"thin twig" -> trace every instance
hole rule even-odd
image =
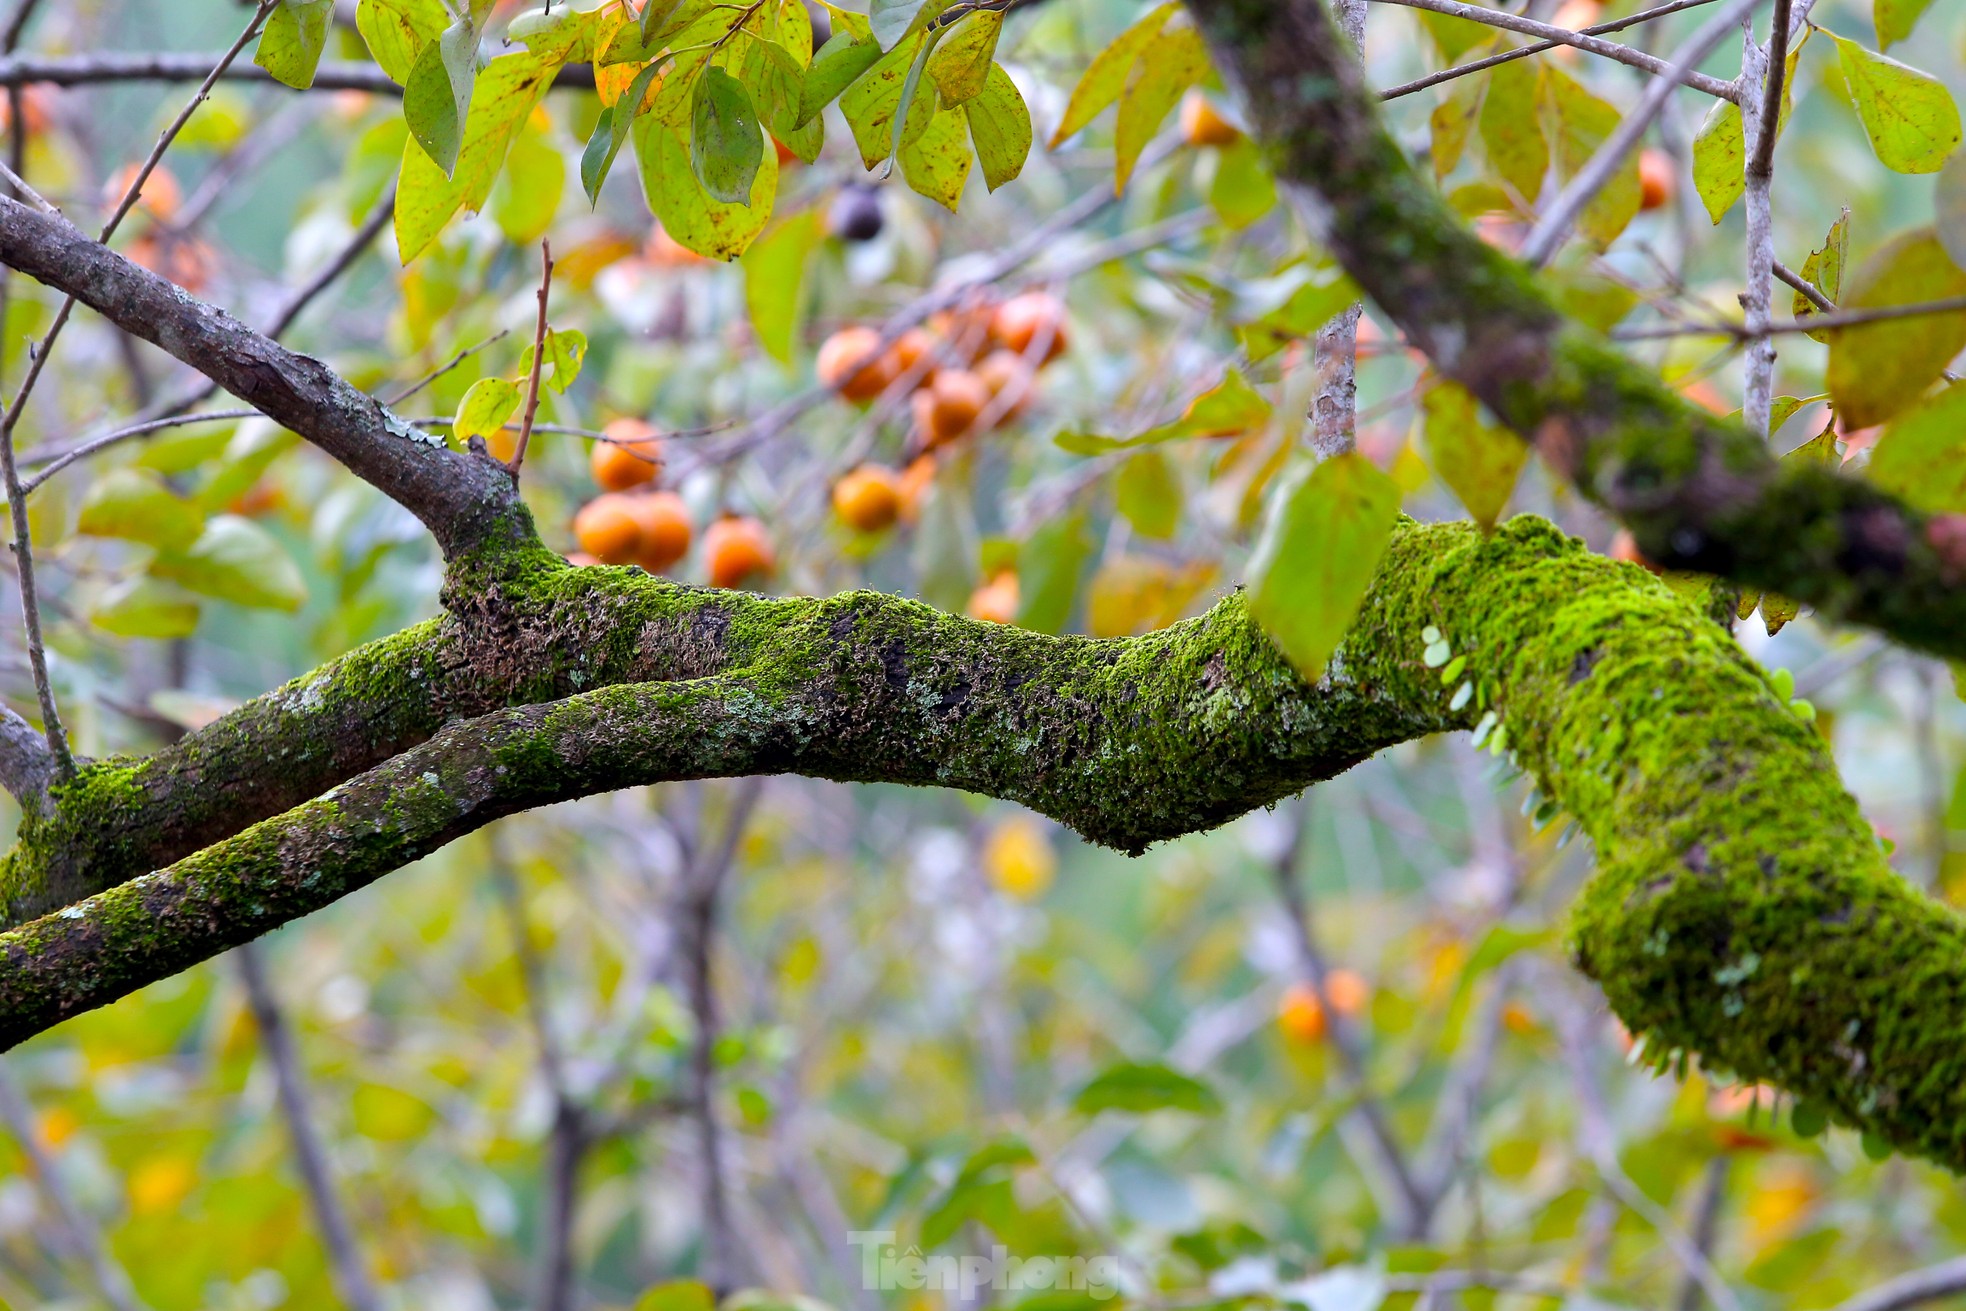
[[[1816,285],[1778,260],[1772,264],[1772,275],[1801,294],[1819,310],[1825,313],[1834,313],[1836,304]]]
[[[1660,339],[1687,336],[1725,336],[1744,343],[1763,335],[1779,335],[1857,326],[1879,322],[1966,311],[1966,296],[1956,296],[1927,302],[1846,310],[1810,316],[1803,321],[1770,325],[1759,332],[1752,332],[1743,325],[1716,320],[1704,325],[1639,328],[1613,331],[1613,339],[1629,341]]]
[[[361,1257],[347,1213],[336,1190],[322,1137],[309,1105],[300,1061],[293,1037],[266,973],[258,944],[248,943],[237,950],[239,970],[263,1047],[274,1071],[277,1096],[293,1141],[294,1152],[304,1188],[327,1249],[334,1287],[354,1311],[380,1311],[382,1303]]]
[[[0,35],[0,51],[10,54],[17,50],[25,34],[25,30],[35,15],[42,0],[19,0]]]
[[[1671,54],[1666,72],[1650,85],[1638,103],[1546,210],[1524,243],[1520,258],[1533,267],[1541,267],[1552,257],[1583,210],[1608,183],[1663,108],[1682,75],[1694,68],[1760,0],[1728,0],[1723,10],[1712,17]],[[1721,98],[1733,100],[1732,93]]]
[[[1685,85],[1719,99],[1733,101],[1738,97],[1734,84],[1696,71],[1698,58],[1664,60],[1627,45],[1604,41],[1580,31],[1538,22],[1505,11],[1451,0],[1378,0],[1382,2],[1423,9],[1538,38],[1546,42],[1570,46],[1619,62],[1665,79],[1668,90],[1675,85]],[[1731,27],[1739,15],[1734,13],[1724,26]]]
[[[1966,1257],[1959,1257],[1890,1280],[1839,1304],[1833,1311],[1900,1311],[1966,1291]]]
[[[1285,849],[1273,865],[1273,878],[1290,923],[1292,944],[1302,976],[1316,994],[1360,1118],[1379,1158],[1379,1163],[1393,1185],[1407,1214],[1401,1217],[1404,1234],[1418,1241],[1430,1227],[1431,1207],[1391,1129],[1385,1113],[1370,1090],[1363,1041],[1346,1016],[1334,1009],[1325,990],[1329,970],[1313,931],[1310,906],[1299,868],[1307,835],[1310,800],[1308,794],[1288,806],[1290,829]]]
[[[432,370],[417,380],[383,399],[383,405],[392,409],[414,396],[460,366],[467,360],[508,336],[510,331],[503,329],[488,338],[459,352],[443,364]]]
[[[1449,81],[1526,57],[1564,47],[1569,43],[1553,40],[1546,40],[1448,68],[1379,93],[1382,101],[1401,98]],[[1596,36],[1619,31],[1693,8],[1715,3],[1717,0],[1674,0],[1669,3],[1628,16],[1577,29],[1580,35]]]
[[[69,1248],[88,1266],[102,1296],[117,1311],[139,1311],[142,1306],[127,1273],[106,1248],[100,1234],[67,1187],[43,1141],[30,1106],[14,1078],[10,1065],[0,1056],[0,1121],[4,1121],[24,1156],[38,1188],[51,1205]]]
[[[1741,299],[1748,330],[1759,332],[1771,322],[1773,266],[1776,261],[1772,211],[1773,161],[1785,79],[1791,0],[1774,0],[1770,41],[1766,50],[1756,44],[1751,23],[1744,23],[1744,55],[1741,81],[1744,98],[1752,95],[1759,84],[1761,99],[1755,111],[1742,114],[1749,158],[1743,181],[1747,232],[1746,288]],[[1748,346],[1742,420],[1754,431],[1768,436],[1778,352],[1772,338],[1763,333]]]
[[[1730,1159],[1726,1152],[1719,1152],[1709,1161],[1696,1203],[1690,1239],[1702,1256],[1710,1260],[1717,1236],[1719,1218],[1725,1198]],[[1690,1269],[1684,1272],[1674,1304],[1678,1311],[1698,1311],[1704,1293],[1700,1284]]]
[[[542,279],[537,294],[538,307],[532,361],[522,422],[517,439],[514,455],[508,465],[515,480],[519,477],[536,421],[548,328],[548,311],[554,264],[549,241],[542,240]],[[564,379],[558,383],[564,387]]]
[[[138,82],[192,83],[200,80],[212,66],[214,55],[194,53],[97,52],[84,55],[19,55],[0,58],[0,86],[11,87],[41,84],[65,87]],[[372,62],[324,61],[316,69],[311,85],[304,91],[284,86],[258,65],[227,66],[223,80],[261,83],[302,94],[352,90],[399,97],[404,89]],[[592,91],[596,85],[591,64],[569,64],[554,75],[553,87]]]

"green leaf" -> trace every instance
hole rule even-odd
[[[918,31],[950,6],[951,0],[870,0],[868,19],[873,36],[885,47],[891,46],[912,32]]]
[[[1200,436],[1225,436],[1238,435],[1268,422],[1273,413],[1271,404],[1254,389],[1240,369],[1230,368],[1217,386],[1195,398],[1184,413],[1182,423],[1190,434]]]
[[[209,521],[200,537],[187,550],[162,552],[150,567],[151,575],[174,582],[192,592],[252,608],[297,611],[306,600],[306,588],[298,568],[274,538],[250,519],[224,514]]]
[[[1441,102],[1430,115],[1431,155],[1436,181],[1443,179],[1457,167],[1465,151],[1466,144],[1477,122],[1484,92],[1488,85],[1488,75],[1484,73],[1460,78],[1451,83]]]
[[[599,192],[622,146],[629,140],[635,120],[645,104],[648,92],[659,72],[660,65],[651,62],[637,76],[626,92],[612,105],[603,106],[582,157],[581,168],[583,187],[591,204],[597,204]]]
[[[1209,72],[1207,50],[1198,31],[1186,26],[1157,32],[1141,52],[1122,92],[1115,132],[1116,164],[1115,190],[1123,191],[1142,152],[1186,91]]]
[[[928,60],[927,73],[934,81],[945,105],[961,104],[979,94],[992,67],[1003,23],[1003,14],[993,10],[971,12],[956,24]]]
[[[809,208],[794,214],[765,233],[743,256],[745,295],[753,330],[762,347],[781,364],[792,365],[803,304],[803,283],[807,261],[826,233],[818,212]]]
[[[1873,21],[1880,49],[1888,49],[1891,45],[1908,37],[1919,19],[1930,6],[1933,0],[1873,0]]]
[[[515,416],[522,400],[522,392],[518,385],[504,378],[488,377],[475,382],[466,392],[458,408],[453,424],[453,435],[460,444],[475,436],[487,437],[499,431]]]
[[[892,48],[840,96],[839,106],[849,125],[865,167],[871,171],[891,156],[894,145],[895,121],[900,110],[903,91],[909,85],[917,54],[921,51],[926,38],[918,35]],[[902,144],[907,145],[914,135],[925,129],[934,112],[934,89],[930,83],[916,79],[913,91],[913,106],[907,118]]]
[[[475,211],[484,207],[518,128],[526,121],[558,71],[557,65],[533,52],[522,51],[494,59],[476,78],[465,132],[454,172],[448,177],[414,139],[405,143],[395,221],[399,254],[405,266],[428,248],[461,207]]]
[[[204,526],[204,517],[195,506],[172,491],[161,475],[150,469],[128,468],[111,471],[94,482],[83,499],[76,530],[87,535],[130,540],[165,549],[181,548],[196,540]]]
[[[1055,149],[1064,141],[1078,132],[1107,107],[1118,101],[1140,54],[1158,35],[1179,7],[1178,3],[1163,3],[1151,10],[1094,58],[1074,89],[1058,128],[1050,142],[1050,148]]]
[[[646,115],[637,121],[634,138],[646,196],[663,228],[684,247],[712,259],[727,261],[739,257],[763,230],[771,216],[776,196],[779,172],[776,151],[764,152],[747,206],[722,202],[709,195],[697,180],[690,161],[690,148],[681,128]]]
[[[1838,49],[1839,61],[1852,99],[1878,159],[1893,171],[1916,174],[1937,171],[1962,140],[1960,115],[1947,88],[1935,78],[1832,33]]]
[[[1115,479],[1116,508],[1140,536],[1156,540],[1171,540],[1178,528],[1183,502],[1182,484],[1166,457],[1159,450],[1147,449],[1127,460]]]
[[[188,637],[195,631],[200,614],[199,603],[181,589],[169,583],[146,577],[126,579],[110,590],[90,609],[89,618],[95,626],[115,636],[156,640],[170,640]]]
[[[1073,1110],[1086,1116],[1112,1110],[1140,1114],[1163,1110],[1177,1110],[1200,1115],[1214,1115],[1222,1109],[1219,1097],[1209,1085],[1163,1064],[1127,1062],[1108,1068],[1085,1085],[1074,1098]]]
[[[1527,59],[1498,66],[1489,74],[1490,84],[1480,112],[1479,129],[1490,168],[1526,201],[1536,201],[1549,167],[1549,146],[1543,131],[1539,109],[1539,65]]]
[[[494,218],[509,241],[525,247],[537,242],[550,228],[565,192],[567,168],[564,154],[540,131],[522,130],[514,141],[490,203]]]
[[[1915,404],[1966,343],[1966,310],[1833,329],[1828,332],[1827,390],[1846,430],[1874,425]],[[1889,243],[1855,272],[1839,308],[1853,310],[1912,304],[1966,295],[1966,274],[1949,258],[1931,227],[1905,233]]]
[[[815,55],[804,79],[798,113],[798,122],[801,126],[815,119],[825,107],[861,78],[882,56],[881,46],[870,38],[856,38],[842,29],[834,33]]]
[[[1815,286],[1834,304],[1842,292],[1842,275],[1848,259],[1850,209],[1846,205],[1829,230],[1823,246],[1812,252],[1802,266],[1801,277]],[[1800,320],[1821,312],[1802,292],[1794,292],[1792,300],[1792,311],[1795,318]],[[1944,243],[1946,208],[1944,176],[1940,183],[1939,209],[1941,223],[1939,231]],[[1956,264],[1966,252],[1966,243],[1962,243],[1962,251],[1955,252],[1950,244],[1946,248]],[[1819,341],[1828,341],[1828,333],[1813,330],[1808,335]],[[1966,196],[1961,196],[1962,203],[1966,203]]]
[[[1028,107],[1009,75],[1000,65],[990,65],[982,90],[964,106],[971,137],[987,186],[993,192],[1020,175],[1032,147],[1034,132]]]
[[[254,62],[279,82],[296,89],[307,89],[313,84],[315,73],[324,50],[334,10],[334,0],[282,0],[269,18],[261,35]]]
[[[1583,168],[1620,123],[1622,115],[1614,106],[1590,93],[1581,84],[1553,66],[1545,66],[1544,77],[1555,117],[1557,168],[1566,180]],[[1609,247],[1639,212],[1642,197],[1637,152],[1628,152],[1618,169],[1578,218],[1578,231],[1600,248]]]
[[[398,86],[406,84],[417,59],[426,45],[435,41],[451,21],[440,0],[360,0],[357,11],[357,27],[377,64]]]
[[[678,1280],[655,1285],[645,1290],[633,1304],[632,1311],[715,1311],[716,1301],[714,1293],[702,1282],[691,1280]],[[650,9],[659,8],[659,0],[650,0]]]
[[[1063,631],[1074,611],[1082,575],[1093,551],[1083,511],[1058,516],[1031,534],[1019,549],[1018,568],[1022,595],[1017,624],[1024,629],[1054,634]]]
[[[1966,384],[1954,384],[1891,421],[1879,438],[1865,472],[1870,481],[1928,513],[1966,513]]]
[[[1209,200],[1228,229],[1239,231],[1252,225],[1273,210],[1277,201],[1275,181],[1259,146],[1247,137],[1217,152],[1215,174],[1210,187]]]
[[[1367,458],[1355,452],[1334,457],[1289,477],[1277,492],[1248,574],[1250,612],[1306,680],[1317,680],[1357,614],[1399,512],[1399,487]]]
[[[447,177],[454,174],[468,118],[476,75],[477,31],[468,21],[446,28],[437,41],[425,48],[414,66],[404,92],[404,111],[412,136]]]
[[[1529,455],[1528,446],[1515,435],[1487,421],[1471,392],[1450,380],[1436,379],[1423,395],[1421,407],[1421,437],[1431,469],[1485,530],[1492,528],[1506,506]]]
[[[711,198],[725,203],[747,206],[765,153],[762,129],[750,95],[741,82],[719,67],[710,66],[697,81],[692,118],[691,161],[695,175]]]
[[[941,110],[932,117],[926,131],[899,152],[899,160],[905,179],[913,190],[955,212],[970,170],[972,154],[964,105],[956,105]]]
[[[1728,211],[1745,193],[1745,167],[1746,157],[1744,131],[1739,107],[1731,102],[1717,101],[1708,113],[1695,137],[1692,150],[1693,185],[1713,223],[1717,225]]]
[[[1791,1113],[1791,1129],[1798,1137],[1813,1138],[1823,1133],[1828,1125],[1827,1109],[1820,1103],[1809,1101],[1801,1101],[1796,1104]]]
[[[824,120],[800,118],[811,44],[810,20],[802,3],[780,8],[780,41],[752,40],[739,72],[740,80],[750,89],[761,120],[768,132],[807,164],[817,161],[824,142]]]

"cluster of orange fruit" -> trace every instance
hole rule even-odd
[[[677,493],[655,487],[663,462],[660,436],[652,426],[636,418],[622,418],[609,423],[592,449],[589,468],[602,493],[586,503],[574,517],[574,533],[581,549],[567,558],[576,565],[635,564],[654,574],[668,571],[688,555],[695,535],[687,506]],[[705,570],[712,587],[736,588],[775,569],[775,554],[768,534],[757,519],[726,514],[704,531],[702,542]]]
[[[126,254],[133,261],[196,295],[203,292],[210,282],[217,256],[206,242],[172,229],[184,206],[183,190],[173,174],[160,165],[145,179],[135,210],[149,222],[128,248]],[[136,181],[140,166],[131,163],[121,169],[105,183],[103,198],[105,210],[112,213]]]
[[[863,464],[840,479],[832,490],[836,513],[846,525],[864,534],[882,531],[910,513],[934,474],[934,453],[985,427],[1001,427],[1021,417],[1033,398],[1037,371],[1063,354],[1069,345],[1063,304],[1049,293],[1028,292],[994,304],[937,316],[928,328],[911,329],[882,351],[882,333],[862,324],[837,331],[821,346],[816,367],[820,380],[850,402],[868,404],[898,384],[913,386],[914,447],[921,454],[904,472],[879,464]]]

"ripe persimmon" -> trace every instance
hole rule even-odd
[[[686,555],[691,543],[693,532],[686,505],[675,492],[657,491],[628,498],[630,508],[637,521],[639,543],[634,560],[649,573],[663,573]]]
[[[965,609],[971,617],[982,621],[1007,625],[1014,622],[1021,604],[1021,588],[1018,575],[1014,571],[1005,570],[996,574],[992,580],[973,592]]]
[[[634,560],[640,549],[641,533],[639,518],[628,497],[620,493],[606,493],[591,500],[577,513],[574,522],[575,536],[582,550],[605,564],[626,564]]]
[[[1023,357],[1006,349],[999,349],[987,356],[975,370],[989,391],[994,402],[1005,406],[998,423],[1013,423],[1028,410],[1035,396],[1035,371]]]
[[[845,475],[833,486],[832,499],[835,510],[841,520],[856,531],[863,533],[877,533],[893,525],[902,509],[903,495],[900,476],[886,466],[865,463]]]
[[[768,574],[775,566],[775,554],[762,524],[754,518],[728,515],[715,522],[705,533],[703,543],[709,579],[712,586],[720,588],[735,588],[756,575]]]
[[[834,389],[847,400],[858,403],[868,402],[879,396],[895,378],[893,354],[881,355],[878,350],[881,334],[871,327],[860,325],[840,330],[827,339],[818,353],[817,374],[823,384]]]
[[[1659,209],[1671,202],[1676,190],[1677,171],[1672,157],[1665,152],[1655,148],[1647,148],[1639,155],[1638,168],[1641,190],[1641,210],[1648,211]]]
[[[590,469],[595,482],[605,490],[618,493],[653,481],[661,469],[661,445],[657,431],[653,426],[638,418],[622,417],[612,421],[603,428],[604,440],[595,442],[590,453]]]
[[[992,319],[991,335],[1000,346],[1020,355],[1026,355],[1041,336],[1049,340],[1039,364],[1048,363],[1062,355],[1069,347],[1064,306],[1056,297],[1044,292],[1027,292],[1012,298],[998,307]]]
[[[898,486],[901,498],[899,513],[902,520],[911,523],[919,516],[922,501],[933,484],[938,467],[936,457],[931,453],[924,453],[911,462],[899,477]]]
[[[1366,980],[1356,972],[1345,968],[1330,970],[1324,981],[1324,997],[1336,1013],[1350,1017],[1362,1014],[1370,1002],[1371,990]]]
[[[1327,1031],[1328,1021],[1325,1010],[1316,993],[1308,984],[1300,982],[1289,986],[1279,1000],[1277,1019],[1278,1028],[1286,1040],[1309,1046],[1323,1039]]]
[[[967,370],[944,370],[939,372],[933,384],[916,392],[913,398],[914,415],[923,445],[930,449],[956,441],[969,433],[991,401],[990,389],[978,375]]]
[[[922,369],[916,386],[928,386],[933,380],[937,372],[934,363],[923,363],[932,360],[937,344],[933,336],[918,327],[904,332],[891,348],[887,362],[890,379],[911,375],[918,367]]]
[[[1221,114],[1200,90],[1191,90],[1183,100],[1180,112],[1180,126],[1183,138],[1192,147],[1220,147],[1234,144],[1241,139],[1242,133]]]
[[[210,282],[215,260],[212,248],[200,240],[152,230],[134,240],[126,252],[132,261],[194,294],[202,293]]]

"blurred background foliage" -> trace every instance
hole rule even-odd
[[[683,1306],[693,1278],[846,1308],[954,1306],[955,1294],[865,1288],[849,1232],[883,1230],[939,1251],[1118,1257],[1126,1302],[1165,1308],[1283,1300],[1326,1311],[1387,1307],[1822,1307],[1961,1250],[1966,1216],[1955,1181],[1922,1163],[1874,1159],[1846,1132],[1800,1138],[1767,1092],[1629,1069],[1621,1033],[1565,962],[1561,925],[1590,853],[1525,815],[1525,789],[1462,739],[1403,746],[1283,807],[1127,861],[1008,807],[955,795],[784,779],[638,790],[506,820],[259,945],[357,1260],[385,1306],[467,1310],[536,1304],[540,1262],[564,1231],[581,1306]],[[948,212],[892,181],[873,190],[838,121],[818,164],[786,166],[777,211],[811,227],[790,265],[711,265],[657,233],[629,168],[588,207],[577,168],[599,101],[563,90],[530,118],[489,206],[401,270],[387,231],[291,334],[365,388],[394,393],[479,346],[400,409],[444,420],[479,378],[513,373],[529,338],[542,235],[557,251],[553,322],[590,342],[579,383],[544,399],[541,421],[578,432],[643,417],[667,436],[661,475],[699,532],[725,511],[759,519],[776,562],[750,585],[815,594],[866,585],[1059,631],[1137,633],[1201,608],[1239,577],[1268,487],[1300,439],[1302,341],[1267,354],[1247,327],[1306,246],[1235,145],[1191,147],[1174,125],[1119,201],[1056,233],[989,293],[1034,288],[1062,300],[1070,349],[1043,373],[1027,416],[941,447],[888,530],[844,524],[829,489],[862,460],[905,469],[922,448],[906,404],[819,404],[781,427],[748,423],[809,388],[820,343],[962,277],[1079,198],[1113,187],[1110,119],[1028,163],[1019,182]],[[135,751],[435,608],[440,560],[408,515],[263,421],[176,429],[64,470],[32,500],[59,695],[83,752]],[[68,1023],[7,1057],[0,1142],[0,1297],[13,1306],[310,1307],[342,1304],[236,955]],[[256,323],[330,261],[386,195],[406,134],[393,99],[225,83],[167,159],[179,196],[153,197],[118,244]],[[1948,669],[1805,619],[1774,636],[1744,620],[1741,640],[1796,681],[1904,876],[1955,900],[1966,895],[1961,713]],[[1572,250],[1555,275],[1619,322],[1738,312],[1740,207],[1711,225],[1692,186],[1688,150],[1705,104],[1682,92],[1654,144],[1673,165],[1665,195],[1604,251]],[[1778,250],[1796,267],[1848,205],[1854,259],[1932,213],[1931,182],[1880,168],[1822,39],[1803,53],[1776,186]],[[79,217],[182,104],[188,88],[128,84],[29,93],[28,177]],[[25,449],[59,449],[185,387],[187,374],[87,318],[76,324],[20,435]],[[1088,60],[1146,8],[1121,0],[1053,0],[1011,17],[1000,49],[1045,139]],[[70,0],[29,31],[35,51],[221,50],[247,13],[220,1]],[[1419,438],[1416,365],[1383,328],[1366,328],[1359,441],[1426,519],[1460,515]],[[158,567],[186,544],[101,529],[121,479],[160,479],[197,517],[181,535],[238,534],[204,576]],[[1267,396],[1260,416],[1222,435],[1087,457],[1070,434],[1134,434],[1175,419],[1234,364]],[[573,515],[596,494],[586,439],[544,432],[526,468],[526,494],[551,542],[573,552]],[[1367,64],[1389,86],[1452,62],[1410,10],[1373,12]],[[1720,410],[1737,402],[1738,359],[1711,337],[1636,347]],[[1531,466],[1509,501],[1614,550],[1611,527]],[[1899,54],[1957,90],[1966,16],[1939,5]],[[1563,53],[1538,56],[1620,106],[1642,86],[1632,69]],[[54,301],[17,278],[5,311],[8,376]],[[1785,337],[1779,392],[1821,393],[1822,347]],[[1407,143],[1430,149],[1434,94],[1389,104]],[[1853,0],[1822,0],[1813,21],[1868,42],[1871,14]],[[1086,1297],[986,1291],[972,1301],[1074,1308]],[[791,316],[789,364],[759,347],[759,323]],[[5,651],[0,688],[30,712],[26,665]],[[1812,402],[1774,440],[1787,449],[1825,425]],[[1663,51],[1699,11],[1630,34]],[[353,28],[336,27],[329,59],[367,59]],[[1447,185],[1496,182],[1482,150]],[[1480,218],[1499,242],[1520,231],[1506,206]],[[700,541],[674,574],[710,578]],[[1103,1072],[1134,1092],[1087,1095]],[[1401,1172],[1430,1203],[1416,1219]]]

